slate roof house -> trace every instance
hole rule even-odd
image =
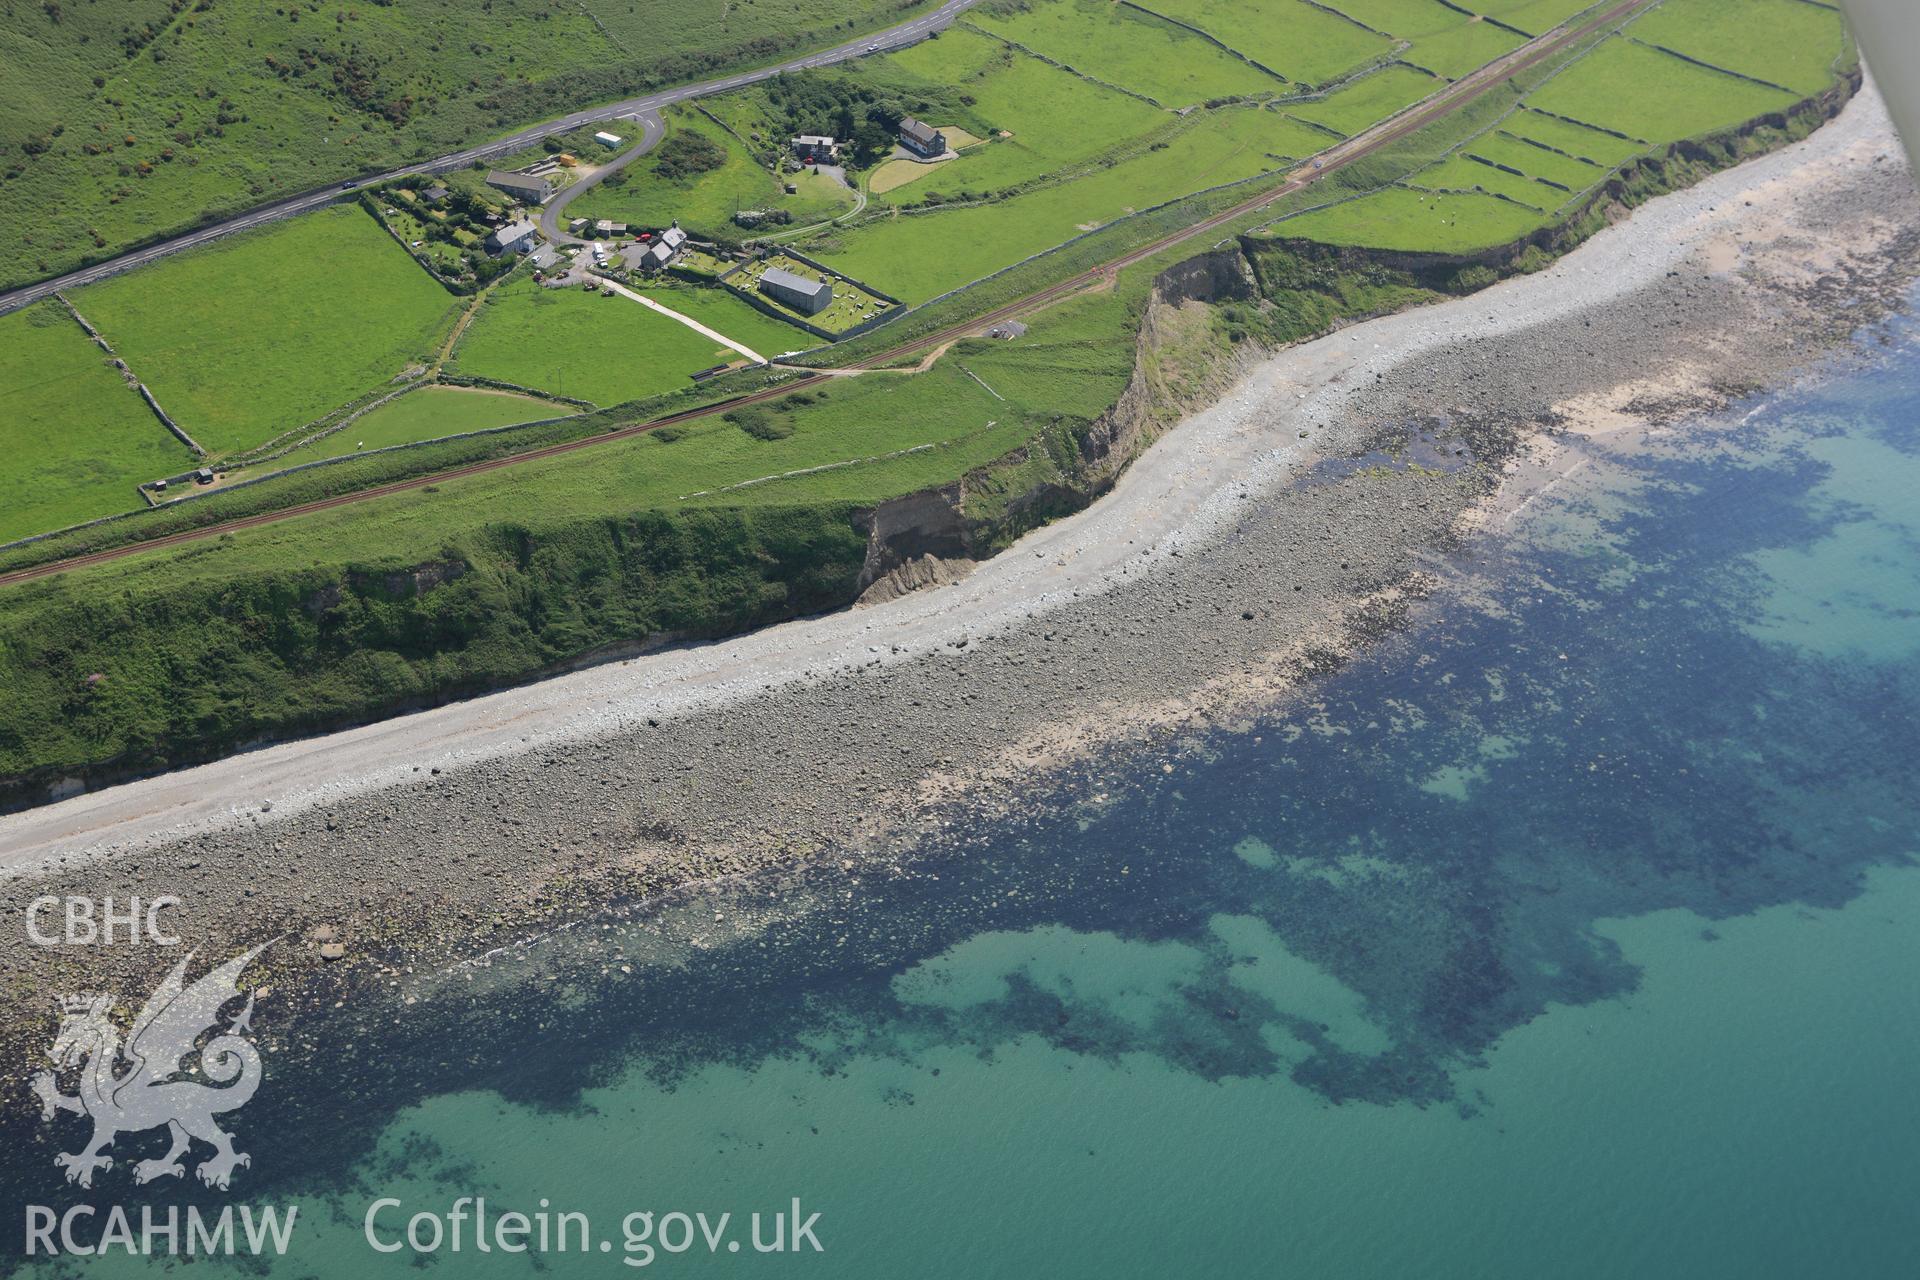
[[[943,133],[922,122],[910,117],[901,121],[898,134],[900,143],[910,151],[925,158],[937,158],[947,151],[947,141]]]
[[[488,249],[497,253],[527,251],[537,242],[538,228],[534,222],[523,219],[499,228],[490,234],[486,242]]]
[[[506,171],[490,171],[486,178],[486,184],[525,203],[538,205],[544,203],[552,193],[548,185],[543,179]]]
[[[765,271],[759,282],[759,291],[805,314],[817,314],[831,304],[833,296],[831,281],[816,281],[774,266]]]

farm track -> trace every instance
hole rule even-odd
[[[1320,154],[1277,187],[1212,216],[991,311],[925,335],[844,367],[850,370],[872,370],[928,348],[937,348],[1006,319],[1051,304],[1181,243],[1205,235],[1298,191],[1472,102],[1500,82],[1573,44],[1651,5],[1658,0],[1622,0],[1588,21],[1551,30],[1408,108]],[[0,574],[0,586],[27,582],[137,554],[224,535],[549,458],[785,396],[827,375],[805,370],[793,381],[718,403],[552,445],[267,512],[208,525],[118,547]]]

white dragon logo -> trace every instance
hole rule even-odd
[[[185,1076],[182,1065],[203,1033],[217,1026],[222,1008],[240,994],[235,981],[267,943],[232,959],[188,986],[183,979],[192,953],[175,965],[136,1017],[124,1047],[110,1016],[112,996],[88,991],[61,998],[63,1019],[49,1054],[60,1070],[82,1067],[77,1094],[60,1094],[53,1072],[41,1071],[30,1081],[48,1120],[60,1110],[85,1115],[93,1121],[92,1137],[79,1151],[54,1157],[69,1182],[90,1188],[95,1171],[110,1170],[114,1161],[106,1153],[118,1135],[166,1126],[171,1145],[162,1157],[138,1161],[133,1171],[136,1184],[185,1173],[181,1158],[195,1138],[216,1148],[195,1170],[201,1183],[226,1190],[235,1169],[251,1163],[212,1117],[238,1110],[252,1098],[262,1077],[259,1053],[248,1038],[254,998],[249,992],[245,1008],[199,1050],[200,1071],[213,1085]]]

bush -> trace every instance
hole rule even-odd
[[[726,153],[720,145],[699,134],[680,130],[669,136],[659,147],[656,160],[652,167],[657,175],[670,180],[677,180],[719,168],[725,163]]]
[[[777,419],[765,409],[755,406],[732,411],[723,416],[725,420],[756,439],[771,441],[789,437],[795,430],[790,422]]]

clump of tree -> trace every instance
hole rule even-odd
[[[658,148],[652,169],[658,176],[671,180],[679,180],[719,168],[725,163],[726,155],[724,148],[712,140],[698,133],[682,130],[671,134]]]
[[[844,142],[843,157],[856,167],[868,167],[889,155],[894,147],[900,122],[909,116],[947,120],[969,102],[963,94],[941,95],[828,72],[795,75],[781,74],[767,81],[765,89],[776,131],[791,136],[807,134],[831,136]]]

